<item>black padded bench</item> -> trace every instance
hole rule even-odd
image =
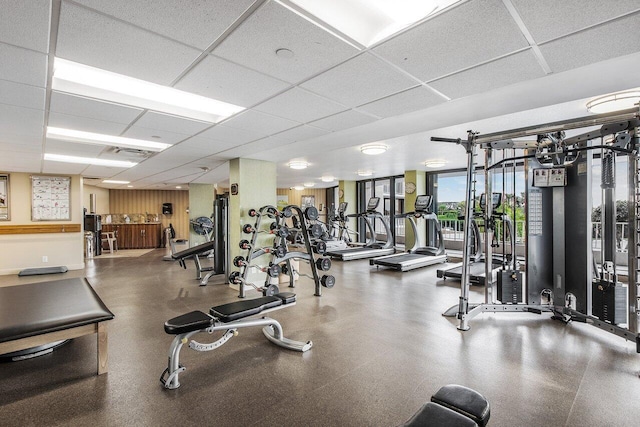
[[[402,425],[403,427],[485,427],[490,417],[490,406],[487,400],[478,392],[469,388],[459,385],[450,384],[443,387],[431,397],[431,401],[423,406],[409,421]]]
[[[261,313],[281,308],[285,306],[295,305],[296,295],[290,292],[285,292],[270,296],[266,296],[254,299],[239,301],[212,307],[209,314],[199,311],[193,311],[169,320],[164,324],[165,333],[175,335],[170,347],[168,366],[163,372],[160,379],[165,388],[174,389],[180,386],[178,375],[186,369],[179,362],[179,354],[183,345],[188,342],[191,349],[198,351],[211,351],[221,346],[236,334],[237,329],[244,327],[262,326],[265,337],[275,344],[291,350],[303,352],[308,350],[313,346],[311,341],[301,342],[288,339],[284,337],[281,325],[275,320],[268,317],[264,317],[257,319],[251,317]],[[223,335],[215,342],[208,344],[202,344],[193,340],[189,341],[190,337],[201,332],[213,333],[215,331],[225,331]]]
[[[185,259],[193,258],[196,268],[196,280],[202,280],[202,271],[212,271],[211,267],[202,268],[199,257],[209,252],[215,248],[215,241],[210,241],[175,253],[171,255],[173,259],[178,261],[181,266],[186,269]],[[206,285],[206,281],[202,284]]]
[[[57,341],[75,338],[90,334],[97,334],[98,358],[98,374],[106,373],[108,368],[107,337],[106,321],[113,319],[114,315],[104,304],[85,278],[72,278],[59,280],[25,284],[0,288],[0,354],[6,354],[44,345]]]

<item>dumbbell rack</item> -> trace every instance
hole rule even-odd
[[[309,234],[310,230],[307,223],[307,217],[299,207],[294,205],[287,206],[280,212],[273,205],[262,206],[259,210],[251,210],[256,219],[252,228],[252,236],[249,242],[245,259],[247,264],[241,270],[239,283],[239,298],[245,298],[245,290],[247,276],[251,261],[266,254],[272,254],[268,269],[286,263],[290,278],[290,287],[294,287],[293,272],[290,261],[294,259],[308,260],[311,267],[315,288],[315,296],[322,296],[322,287],[332,287],[336,280],[333,276],[325,275],[320,279],[317,270],[321,258],[315,259]],[[293,215],[298,216],[305,245],[306,252],[297,251],[289,252],[286,238],[289,230],[285,223],[286,219]],[[273,218],[274,222],[269,226],[275,237],[272,248],[256,248],[257,235],[262,225],[262,217]],[[275,289],[269,283],[272,276],[267,272],[264,289]],[[308,214],[313,212],[309,210]]]

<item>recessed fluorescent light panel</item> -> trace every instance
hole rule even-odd
[[[93,158],[89,158],[56,154],[44,153],[44,160],[68,163],[74,163],[90,165],[94,165],[112,167],[125,168],[129,168],[137,165],[137,163],[128,161],[122,161],[103,159]]]
[[[295,169],[299,170],[304,169],[308,167],[308,163],[305,161],[292,161],[288,163],[288,165],[291,169]]]
[[[144,140],[107,135],[81,131],[75,130],[52,127],[47,127],[47,138],[87,144],[104,145],[138,149],[157,152],[162,151],[172,145],[169,144]]]
[[[207,122],[215,123],[246,109],[242,107],[176,89],[77,63],[59,58],[55,58],[52,85],[53,90],[156,111]]]
[[[111,184],[129,184],[130,182],[130,181],[112,180],[103,180],[102,183]]]
[[[331,29],[335,29],[348,37],[364,46],[368,47],[431,15],[448,7],[460,0],[322,0],[279,0],[283,5],[292,4],[312,15],[308,18],[317,25],[331,33]],[[326,24],[332,28],[326,28]]]

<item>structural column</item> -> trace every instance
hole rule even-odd
[[[345,202],[349,203],[348,204],[347,210],[346,214],[352,214],[357,212],[357,189],[355,181],[348,181],[340,180],[338,185],[339,199],[339,203]],[[357,231],[358,224],[355,218],[347,218],[347,224],[348,228],[353,231]]]
[[[229,260],[239,255],[246,256],[247,251],[239,248],[238,242],[243,239],[251,240],[251,236],[243,234],[242,227],[245,223],[254,224],[256,218],[249,217],[247,213],[251,208],[258,209],[266,205],[276,206],[277,199],[276,194],[276,163],[250,159],[238,158],[230,160],[230,169],[229,173],[230,185],[229,208],[229,241],[230,253]],[[249,273],[247,280],[259,286],[263,285],[266,275],[253,269]],[[267,234],[261,234],[256,242],[258,247],[269,246],[273,244],[273,235]],[[269,258],[260,257],[252,261],[252,264],[263,265],[268,264]],[[231,271],[240,269],[230,265]],[[268,221],[264,217],[263,222]]]
[[[415,207],[415,203],[417,196],[426,194],[426,174],[422,171],[411,170],[404,173],[405,183],[405,211],[414,211]],[[412,248],[416,241],[416,237],[411,226],[409,218],[405,218],[405,248],[408,249]],[[423,236],[426,237],[426,226],[425,221],[417,221],[418,232]],[[435,206],[431,208],[436,212],[436,207]]]
[[[192,184],[189,185],[189,217],[190,221],[194,220],[199,217],[205,217],[210,218],[213,212],[213,204],[215,192],[214,184]],[[192,247],[206,242],[208,239],[208,235],[200,235],[196,233],[191,225],[189,225],[189,246]]]

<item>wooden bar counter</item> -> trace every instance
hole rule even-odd
[[[120,223],[102,224],[102,232],[116,232],[118,249],[135,249],[156,248],[161,247],[162,238],[162,224],[159,222],[151,222],[147,223]]]

